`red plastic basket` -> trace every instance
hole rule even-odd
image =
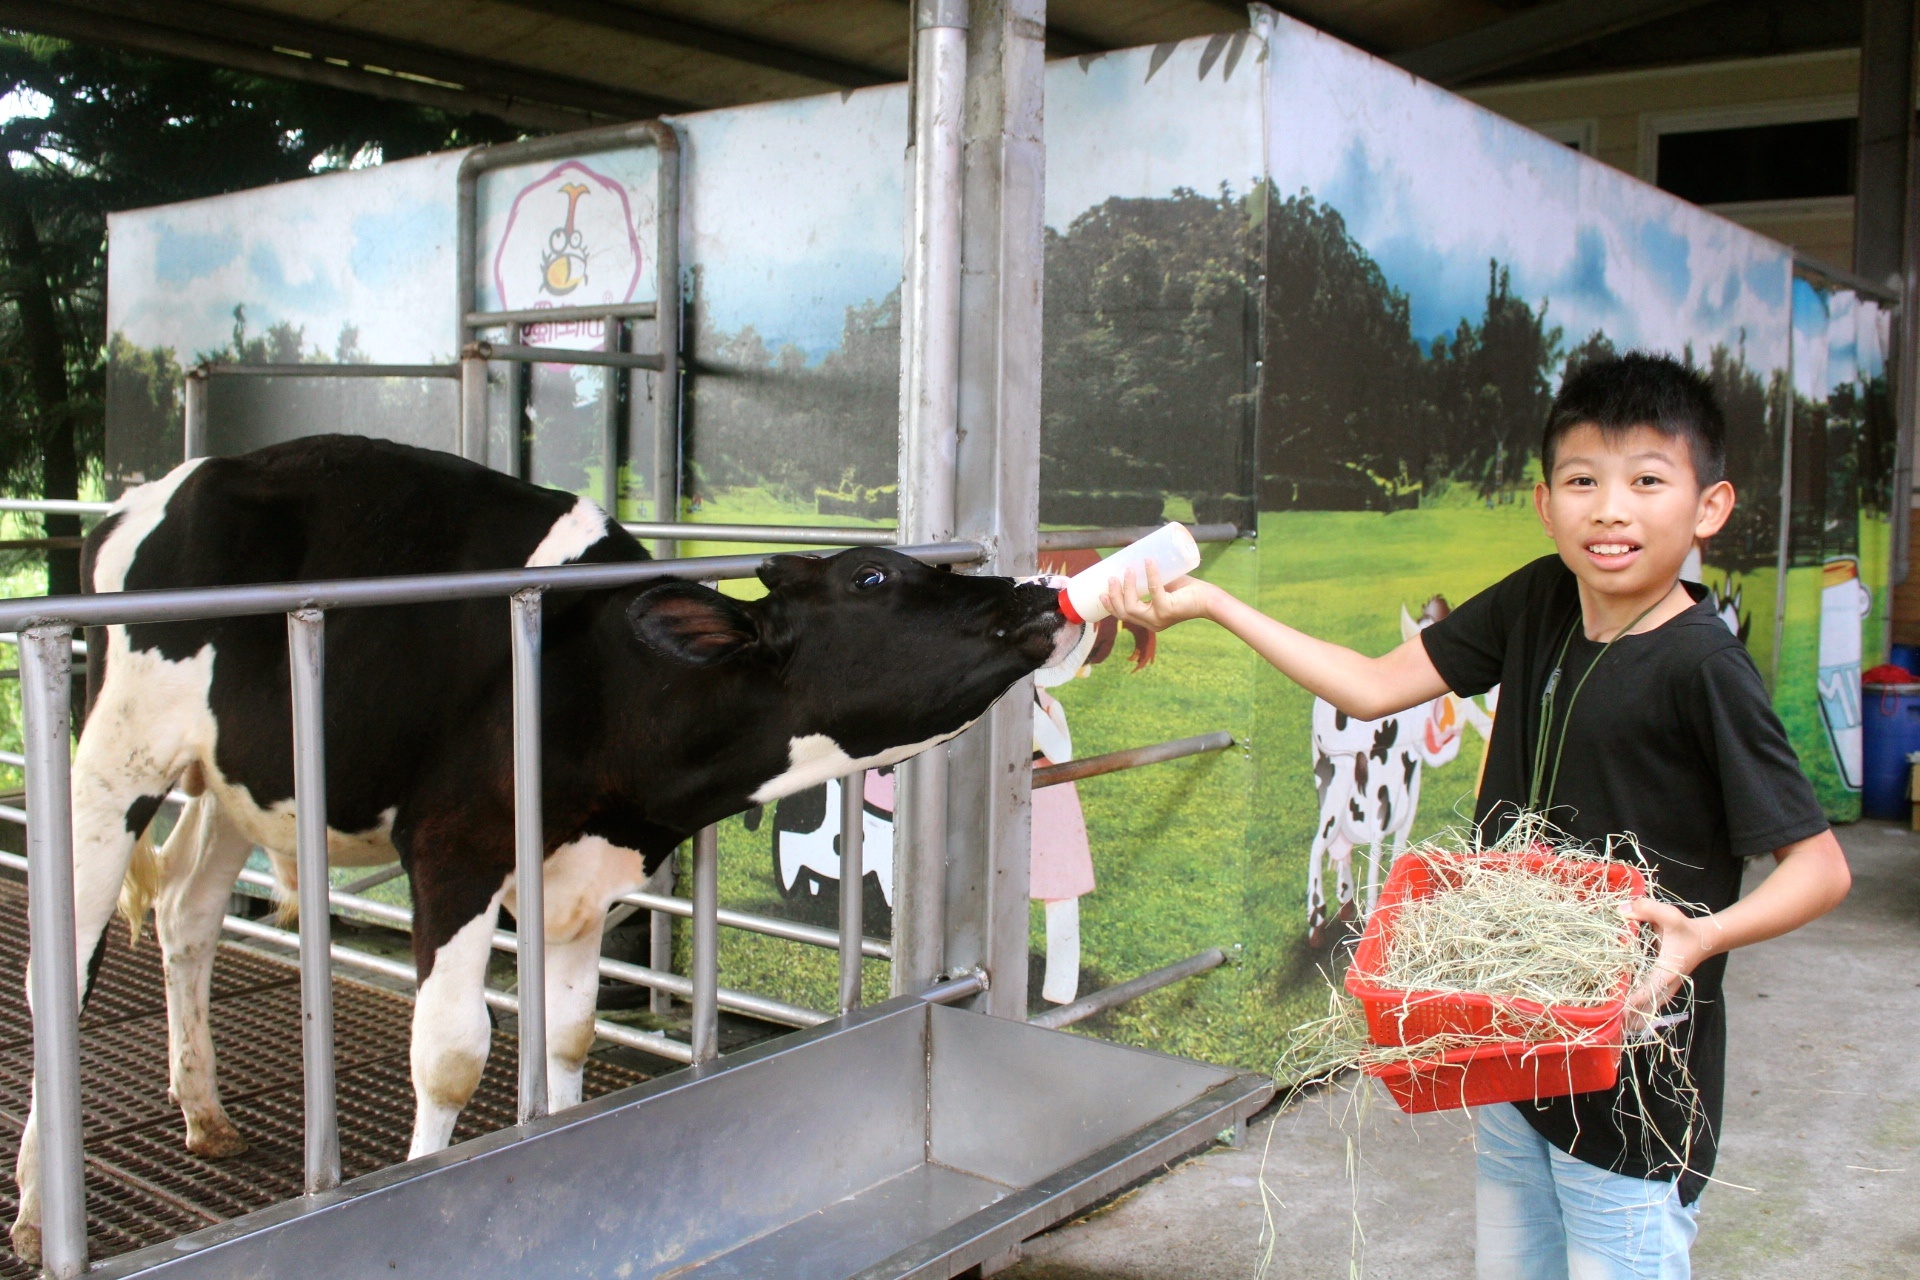
[[[1433,1060],[1366,1067],[1367,1073],[1380,1080],[1404,1112],[1417,1113],[1541,1099],[1611,1089],[1617,1081],[1622,1050],[1617,1040],[1611,1044],[1558,1042],[1530,1044],[1517,1041],[1453,1051]]]
[[[1519,1038],[1453,1051],[1432,1060],[1367,1068],[1383,1082],[1404,1111],[1415,1112],[1560,1096],[1609,1088],[1615,1084],[1624,1037],[1625,1003],[1632,975],[1624,975],[1611,1000],[1592,1006],[1547,1006],[1527,1000],[1460,993],[1407,991],[1377,983],[1399,909],[1407,902],[1436,894],[1457,875],[1458,859],[1415,852],[1396,862],[1344,980],[1347,989],[1364,1007],[1371,1041],[1382,1046],[1405,1045],[1448,1034],[1482,1037],[1512,1035],[1516,1028],[1547,1018],[1577,1035],[1572,1041],[1532,1042]],[[1539,849],[1504,856],[1600,890],[1624,890],[1641,897],[1647,892],[1644,875],[1631,864],[1563,859]],[[1623,931],[1630,935],[1637,926],[1624,922]]]

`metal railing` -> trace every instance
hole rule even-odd
[[[233,935],[298,949],[302,979],[306,1186],[311,1194],[338,1185],[340,1164],[332,1073],[331,976],[335,964],[413,984],[413,966],[332,943],[330,914],[336,910],[411,929],[411,912],[330,887],[326,864],[325,745],[322,731],[325,613],[333,609],[507,596],[513,657],[517,935],[497,930],[493,944],[517,957],[517,996],[487,988],[487,1004],[519,1014],[519,1115],[523,1122],[546,1111],[544,932],[538,702],[542,596],[548,590],[606,588],[674,577],[713,580],[751,576],[770,556],[738,555],[689,559],[0,601],[0,636],[19,646],[26,752],[0,756],[27,773],[27,809],[0,806],[0,818],[27,824],[28,856],[0,855],[0,864],[28,872],[30,929],[43,962],[33,965],[36,1087],[39,1091],[44,1254],[49,1275],[77,1275],[85,1266],[84,1162],[79,1141],[78,986],[72,895],[70,745],[71,659],[86,648],[72,633],[80,627],[285,613],[288,620],[301,924],[298,934],[233,915],[223,923]],[[724,925],[839,951],[838,1007],[843,1014],[859,1006],[862,958],[891,958],[891,944],[863,936],[863,774],[843,779],[839,931],[719,909],[717,899],[717,831],[706,827],[693,841],[692,900],[645,892],[622,895],[620,903],[694,921],[692,976],[602,958],[602,974],[687,999],[692,1007],[690,1044],[596,1019],[597,1037],[678,1061],[701,1062],[716,1056],[720,1007],[790,1025],[815,1025],[828,1015],[718,986],[718,929]],[[1036,770],[1035,786],[1045,786],[1227,748],[1232,736],[1217,732]],[[1198,956],[1040,1017],[1043,1025],[1060,1026],[1209,967]],[[774,526],[676,526],[692,536],[764,541],[786,534],[858,533],[875,541],[890,530],[826,531]],[[982,558],[978,543],[897,548],[932,564],[961,564]],[[1120,546],[1140,530],[1068,530],[1054,545]],[[108,504],[9,499],[0,509],[100,514]],[[1199,526],[1195,537],[1214,542],[1235,537],[1233,526]],[[271,878],[247,871],[242,881],[271,885]]]
[[[309,1194],[329,1190],[341,1181],[333,1089],[332,962],[323,722],[325,613],[331,609],[504,597],[511,601],[518,995],[519,1115],[523,1121],[545,1114],[544,923],[539,701],[542,598],[546,591],[617,587],[671,578],[716,579],[751,575],[770,557],[749,555],[555,568],[116,593],[0,601],[0,630],[17,630],[23,712],[30,926],[35,958],[31,968],[44,1265],[53,1277],[77,1276],[86,1266],[86,1226],[79,1084],[79,995],[74,914],[71,794],[71,663],[75,628],[285,613],[288,621],[293,737],[305,1113],[305,1184]],[[717,1054],[717,834],[710,826],[694,838],[692,1060],[705,1061]],[[934,564],[968,563],[983,557],[977,543],[952,543],[901,549]],[[863,950],[858,912],[842,921],[842,964],[857,966]],[[387,961],[395,977],[406,967]]]

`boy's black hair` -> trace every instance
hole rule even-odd
[[[1636,352],[1622,356],[1597,359],[1581,365],[1565,379],[1549,413],[1541,446],[1543,474],[1550,480],[1558,441],[1580,426],[1595,426],[1608,438],[1640,425],[1686,442],[1698,484],[1703,489],[1726,478],[1725,423],[1706,377],[1669,357]]]

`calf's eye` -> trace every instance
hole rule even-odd
[[[886,581],[886,573],[882,569],[870,566],[857,571],[852,580],[852,585],[855,589],[864,590],[879,586]]]

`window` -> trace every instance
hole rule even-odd
[[[1854,194],[1856,121],[1849,117],[1660,133],[1658,140],[1656,185],[1695,204],[1708,205],[1758,201],[1801,200]]]

